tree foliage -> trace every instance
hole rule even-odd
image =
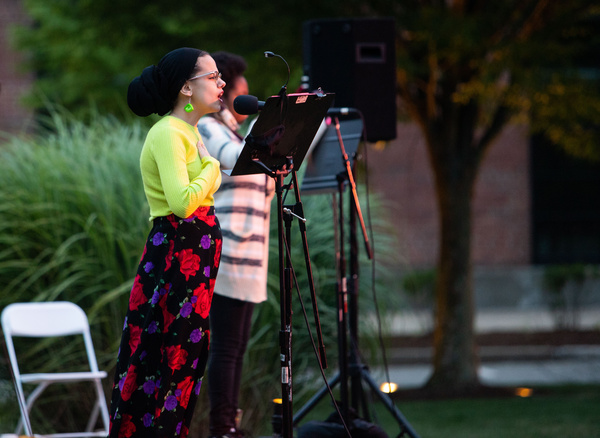
[[[365,12],[359,2],[334,0],[325,2],[283,0],[275,3],[264,2],[230,1],[225,8],[217,2],[182,2],[176,5],[166,0],[143,1],[131,0],[120,2],[105,0],[24,0],[25,7],[34,24],[15,28],[17,46],[28,54],[28,67],[37,73],[36,87],[28,98],[31,104],[39,107],[42,99],[49,99],[76,113],[89,109],[91,100],[100,110],[122,114],[125,108],[124,99],[128,83],[148,65],[157,63],[164,54],[178,47],[195,47],[209,51],[226,50],[242,54],[248,62],[248,75],[252,93],[262,98],[277,93],[287,78],[286,66],[277,59],[265,59],[264,51],[269,50],[282,55],[291,66],[290,90],[299,85],[302,69],[302,23],[308,19],[339,15],[355,15]],[[370,14],[377,10],[370,6]]]

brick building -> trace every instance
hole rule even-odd
[[[11,26],[17,23],[25,23],[28,19],[22,7],[22,0],[2,0],[2,8],[0,8],[0,131],[15,133],[28,128],[31,122],[31,112],[25,109],[20,103],[21,95],[29,89],[32,79],[32,74],[19,71],[19,65],[22,60],[22,56],[12,48],[10,38]]]
[[[530,225],[531,207],[529,167],[529,142],[526,128],[522,126],[508,126],[486,156],[477,182],[473,207],[474,219],[473,258],[476,265],[497,266],[521,266],[531,263]],[[398,226],[400,240],[408,263],[413,267],[431,266],[436,262],[439,236],[439,226],[432,171],[427,161],[427,154],[424,140],[417,126],[412,124],[399,124],[397,138],[382,151],[371,148],[367,154],[371,183],[376,189],[384,194],[389,203],[390,212]]]

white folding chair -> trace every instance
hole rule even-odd
[[[14,383],[21,413],[21,419],[16,431],[17,435],[24,427],[26,435],[33,436],[29,416],[34,402],[50,384],[57,383],[82,382],[91,382],[94,386],[97,399],[93,408],[85,431],[48,434],[41,434],[50,437],[82,437],[107,436],[109,428],[109,415],[105,397],[102,387],[101,380],[107,376],[107,372],[99,371],[93,346],[87,317],[84,311],[74,303],[66,302],[35,302],[33,303],[16,303],[8,305],[2,312],[1,320],[11,367],[13,371]],[[12,337],[44,338],[82,334],[89,366],[89,371],[21,374]],[[33,384],[37,385],[25,400],[23,384]],[[105,429],[93,431],[98,419],[99,413]]]

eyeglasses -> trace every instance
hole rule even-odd
[[[208,79],[213,80],[217,82],[222,78],[222,74],[217,70],[213,71],[212,71],[198,75],[188,79],[190,81],[200,78],[208,76]],[[212,75],[213,75],[213,77],[209,77]]]

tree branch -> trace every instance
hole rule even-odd
[[[511,112],[508,106],[504,105],[500,105],[496,110],[493,116],[492,120],[490,124],[480,139],[476,146],[479,153],[482,153],[491,143],[496,136],[500,133],[502,129],[506,124],[510,116]]]

